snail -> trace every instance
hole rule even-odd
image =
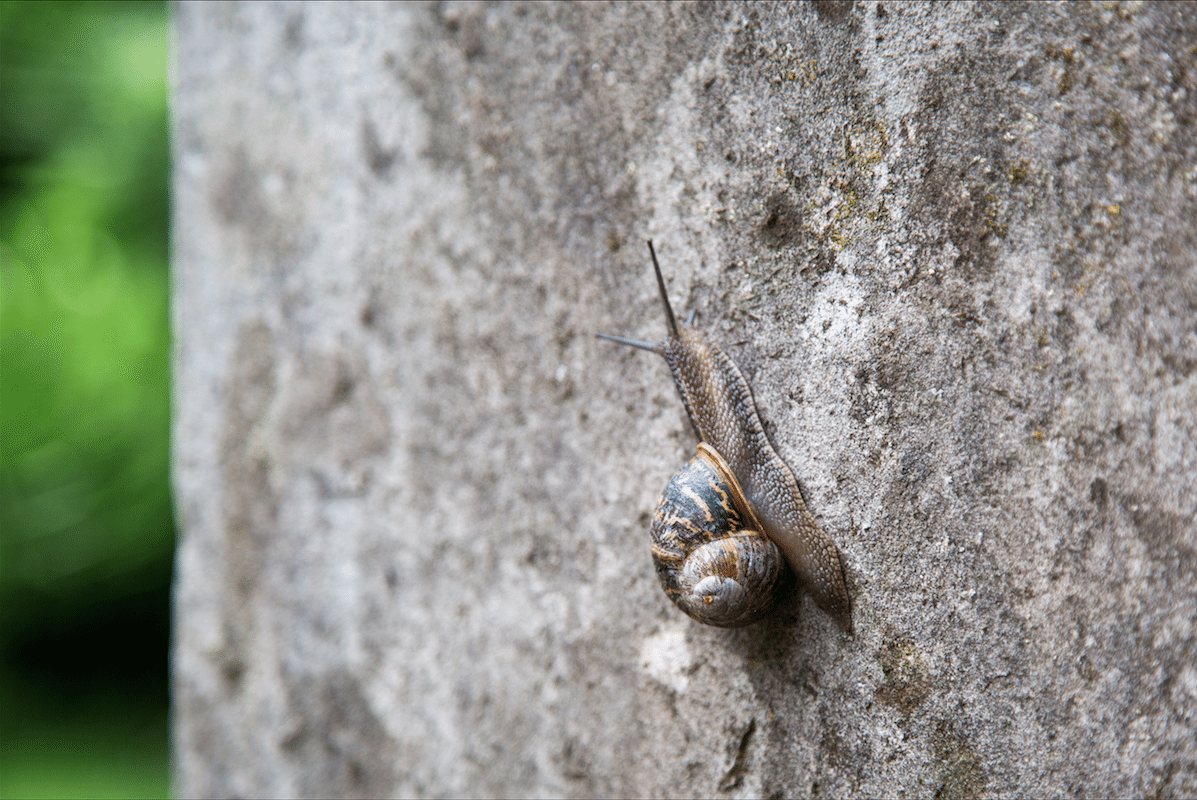
[[[652,553],[658,576],[667,595],[685,613],[699,622],[722,627],[741,627],[757,621],[770,612],[788,562],[804,591],[847,632],[851,630],[850,601],[836,545],[808,512],[791,469],[776,452],[766,436],[748,384],[734,362],[704,334],[688,324],[679,326],[673,314],[652,240],[647,241],[666,318],[668,337],[659,344],[600,333],[599,338],[660,354],[665,359],[699,440],[698,453],[669,481],[655,511],[651,529]]]

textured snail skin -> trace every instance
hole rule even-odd
[[[746,513],[760,522],[758,526],[780,549],[806,592],[846,631],[851,631],[851,606],[837,547],[808,511],[792,471],[774,450],[763,429],[749,385],[734,362],[701,332],[689,326],[678,326],[671,309],[651,239],[649,245],[670,336],[658,344],[600,334],[603,338],[661,354],[669,367],[680,395],[701,442],[709,445],[725,462],[746,499]]]
[[[767,614],[774,603],[784,570],[782,555],[777,546],[759,530],[759,523],[752,517],[737,481],[724,460],[706,444],[700,444],[698,454],[674,475],[661,496],[651,527],[653,559],[664,591],[679,608],[699,622],[722,627],[738,627],[751,624]]]

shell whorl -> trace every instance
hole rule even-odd
[[[707,444],[700,444],[698,454],[674,475],[661,497],[651,526],[653,560],[664,591],[677,606],[697,621],[720,627],[740,627],[756,621],[768,613],[774,603],[784,572],[782,551],[763,533],[736,479],[723,458]]]

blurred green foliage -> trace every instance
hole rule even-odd
[[[169,589],[174,533],[169,481],[169,334],[168,265],[167,13],[163,3],[57,3],[0,1],[0,715],[0,796],[135,796],[164,794],[169,790],[166,740]]]

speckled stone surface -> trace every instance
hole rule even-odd
[[[1197,778],[1197,6],[1149,3],[940,5],[828,2],[785,5],[182,4],[175,7],[175,474],[180,522],[173,659],[176,790],[180,796],[1194,796]],[[768,435],[796,474],[811,512],[842,551],[854,611],[852,636],[793,590],[765,622],[730,632],[693,624],[664,597],[649,559],[648,526],[659,491],[695,450],[695,439],[662,359],[594,339],[597,330],[657,341],[665,334],[643,239],[655,239],[675,307],[729,351],[751,383]]]

